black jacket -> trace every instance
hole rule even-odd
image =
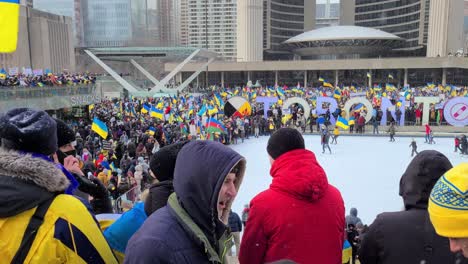
[[[400,180],[400,193],[405,203],[405,211],[383,213],[377,216],[362,242],[359,252],[359,258],[362,264],[388,263],[411,264],[415,263],[438,264],[467,263],[465,262],[456,262],[456,255],[450,252],[448,239],[437,235],[430,221],[427,210],[428,199],[431,191],[438,178],[452,167],[449,160],[441,153],[432,150],[428,150],[419,153],[412,161]]]
[[[229,226],[231,230],[231,232],[242,232],[242,223],[240,218],[238,214],[232,211],[231,211],[229,215],[229,219],[228,220]]]
[[[173,184],[171,180],[159,182],[152,185],[149,190],[149,194],[145,202],[144,210],[145,208],[145,213],[149,216],[154,212],[162,207],[166,206],[168,198],[169,198],[170,194],[174,192]]]

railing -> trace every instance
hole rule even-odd
[[[114,213],[119,213],[117,214],[123,213],[123,210],[126,202],[129,207],[131,207],[127,209],[129,209],[138,201],[140,192],[137,188],[140,186],[135,186],[116,199],[114,205]]]
[[[66,96],[83,95],[94,94],[96,87],[93,83],[89,85],[65,86],[55,86],[33,87],[6,87],[0,86],[0,101],[37,98],[46,98],[58,96]]]

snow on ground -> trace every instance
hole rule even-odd
[[[340,190],[346,205],[346,215],[351,207],[358,207],[358,215],[365,224],[371,224],[377,214],[387,211],[399,211],[403,209],[403,202],[399,194],[399,182],[401,177],[411,160],[410,137],[396,137],[396,142],[390,144],[388,137],[358,137],[342,136],[338,138],[338,145],[331,145],[332,154],[322,154],[319,135],[304,135],[306,148],[314,152],[319,162],[326,172],[330,183]],[[240,215],[244,206],[258,193],[268,188],[272,179],[269,173],[270,166],[266,147],[269,137],[265,136],[258,139],[252,138],[231,147],[247,159],[247,171],[232,209]],[[468,157],[461,157],[459,153],[454,153],[454,138],[435,138],[436,145],[429,145],[424,143],[424,138],[415,138],[418,145],[418,151],[430,149],[437,150],[447,156],[454,166],[462,162],[468,162]]]

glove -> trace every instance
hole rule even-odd
[[[114,213],[113,211],[112,204],[109,196],[104,198],[95,198],[90,202],[94,212],[96,215],[99,214],[106,214],[106,213],[110,214]]]
[[[94,198],[95,199],[100,198],[104,198],[109,196],[109,194],[106,188],[99,179],[95,178],[94,177],[91,181],[87,178],[74,174],[74,175],[77,180],[79,184],[79,185],[78,189],[83,192],[88,194]]]

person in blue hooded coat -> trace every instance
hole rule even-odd
[[[235,151],[217,142],[205,141],[195,141],[187,144],[182,148],[177,157],[173,183],[175,193],[170,195],[167,205],[153,213],[145,222],[138,232],[130,239],[125,254],[125,264],[140,263],[226,263],[226,255],[232,244],[232,238],[228,226],[228,219],[231,205],[239,189],[245,170],[246,160]]]

